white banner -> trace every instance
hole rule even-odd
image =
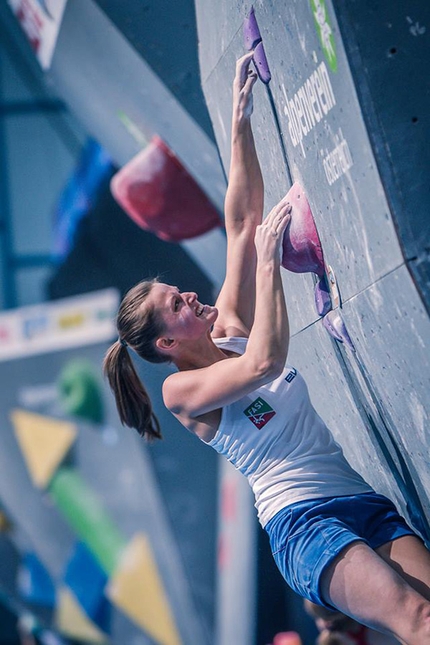
[[[114,320],[119,302],[119,294],[114,288],[36,305],[11,310],[0,314],[0,362],[12,359],[106,341],[113,340],[116,334],[116,329]]]
[[[37,57],[42,68],[45,70],[49,68],[51,63],[63,15],[67,0],[8,0],[8,3],[20,24],[28,39]]]

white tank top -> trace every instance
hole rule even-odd
[[[276,379],[223,408],[220,424],[216,434],[208,444],[230,461],[241,472],[247,477],[254,492],[259,521],[264,527],[277,512],[292,503],[317,498],[350,495],[373,491],[372,489],[348,463],[328,428],[312,406],[305,381],[294,367],[286,365],[281,375]],[[213,339],[219,348],[242,354],[246,351],[247,338],[232,337]]]

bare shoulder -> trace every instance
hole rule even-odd
[[[164,382],[163,387],[163,399],[166,406],[169,410],[185,428],[206,442],[210,441],[215,435],[218,429],[221,418],[221,409],[217,409],[201,415],[197,417],[192,417],[186,413],[186,407],[181,402],[181,398],[184,394],[181,381],[181,372],[169,376]]]
[[[163,401],[168,410],[178,417],[181,422],[188,428],[198,416],[191,413],[193,396],[201,389],[202,385],[210,380],[207,373],[210,367],[201,368],[182,371],[177,372],[168,376],[163,383],[162,390]],[[216,389],[212,385],[212,390]]]
[[[177,372],[170,375],[164,380],[162,387],[162,395],[164,404],[170,412],[176,415],[179,415],[183,412],[181,404],[181,372]]]
[[[272,373],[261,369],[259,359],[244,352],[235,353],[236,347],[227,345],[229,352],[222,346],[222,353],[218,351],[214,353],[202,367],[191,369],[184,369],[171,375],[164,381],[162,390],[164,403],[170,411],[182,419],[200,419],[203,415],[222,408],[237,400],[264,382],[268,381]]]

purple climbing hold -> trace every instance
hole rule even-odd
[[[264,47],[261,41],[256,47],[254,51],[253,58],[254,63],[259,77],[261,81],[265,84],[269,83],[271,79],[271,75],[267,60],[265,53]]]
[[[256,70],[260,79],[263,83],[268,84],[271,79],[271,75],[266,57],[261,35],[255,15],[254,8],[252,7],[249,14],[245,19],[243,25],[244,47],[249,51],[254,50],[253,59]]]
[[[355,348],[347,330],[346,326],[340,314],[339,310],[332,310],[325,315],[323,319],[323,324],[332,337],[348,346],[351,351],[355,351]]]
[[[333,338],[339,342],[343,342],[343,339],[341,335],[337,330],[335,323],[334,325],[333,317],[334,311],[330,311],[324,316],[323,320],[323,324],[326,329]]]
[[[244,43],[246,50],[251,51],[262,40],[258,25],[255,16],[254,8],[252,6],[250,13],[245,19],[243,25],[243,29]]]
[[[315,301],[317,312],[320,316],[325,316],[329,312],[332,307],[329,286],[328,288],[327,279],[324,274],[320,279],[315,285],[314,293],[315,297]]]
[[[310,206],[302,187],[296,181],[286,195],[292,205],[291,220],[284,235],[283,246],[282,266],[288,270],[297,273],[313,272],[319,276],[323,276],[325,268],[322,248]]]

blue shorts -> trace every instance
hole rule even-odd
[[[334,609],[321,598],[320,583],[322,572],[339,554],[347,545],[358,540],[364,541],[373,549],[402,536],[416,534],[399,514],[392,502],[385,497],[373,492],[355,495],[308,500],[290,505],[277,513],[268,523],[265,528],[269,536],[273,556],[278,567],[290,587],[301,596],[321,605]]]

